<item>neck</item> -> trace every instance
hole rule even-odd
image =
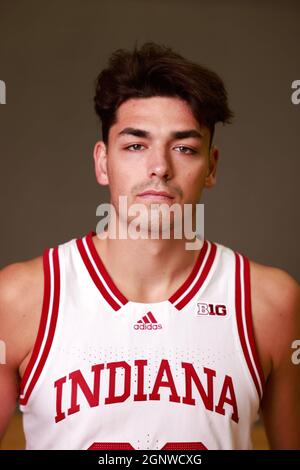
[[[124,295],[130,300],[138,302],[159,302],[167,299],[176,291],[189,275],[192,270],[198,256],[202,243],[198,239],[197,249],[186,249],[186,239],[129,239],[113,239],[108,237],[104,239],[100,239],[95,235],[94,242],[97,250],[106,268],[117,286]]]

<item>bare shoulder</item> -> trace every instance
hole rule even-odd
[[[7,344],[7,362],[13,367],[17,368],[24,358],[29,352],[36,337],[43,300],[44,281],[43,266],[43,259],[41,256],[24,262],[13,263],[0,270],[0,313],[1,339]]]
[[[288,273],[284,270],[250,261],[251,299],[255,334],[262,359],[262,362],[270,362],[267,365],[268,373],[271,366],[275,367],[280,364],[283,355],[287,350],[298,331],[300,318],[300,287],[297,281]]]
[[[273,321],[291,321],[297,313],[297,307],[299,307],[300,295],[300,284],[288,273],[281,269],[264,265],[250,261],[251,285],[254,300],[272,308],[268,310],[269,314],[273,319]]]
[[[257,263],[253,261],[250,261],[251,275],[251,281],[258,284],[256,287],[260,286],[264,291],[266,295],[275,296],[279,298],[276,300],[282,299],[282,293],[286,301],[288,299],[292,300],[296,298],[299,293],[299,283],[288,273],[282,269]]]

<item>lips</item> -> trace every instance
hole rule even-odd
[[[173,196],[169,193],[165,191],[159,191],[150,189],[138,194],[139,197],[143,197],[147,198],[148,197],[159,198],[163,198],[174,199],[174,196]]]

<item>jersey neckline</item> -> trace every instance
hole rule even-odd
[[[118,288],[106,268],[96,248],[93,238],[96,234],[92,229],[88,234],[83,237],[76,240],[77,247],[87,270],[94,283],[104,298],[115,311],[119,310],[123,306],[130,302],[138,305],[153,306],[162,304],[168,302],[172,304],[179,310],[186,306],[202,286],[210,271],[216,256],[217,247],[216,244],[205,239],[200,250],[195,263],[189,275],[181,285],[168,299],[158,302],[152,302],[146,303],[130,301]]]

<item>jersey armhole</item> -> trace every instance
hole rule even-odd
[[[251,299],[250,266],[248,258],[242,254],[235,252],[235,264],[236,268],[235,273],[235,294],[236,318],[240,342],[249,371],[252,378],[260,400],[262,399],[265,386],[265,380],[256,345],[254,334]]]
[[[40,376],[48,356],[52,343],[56,327],[58,314],[60,293],[60,269],[59,262],[58,247],[45,249],[43,253],[44,290],[43,295],[43,302],[37,336],[34,345],[32,354],[21,381],[20,386],[20,396],[19,401],[20,405],[27,405],[30,396]]]

